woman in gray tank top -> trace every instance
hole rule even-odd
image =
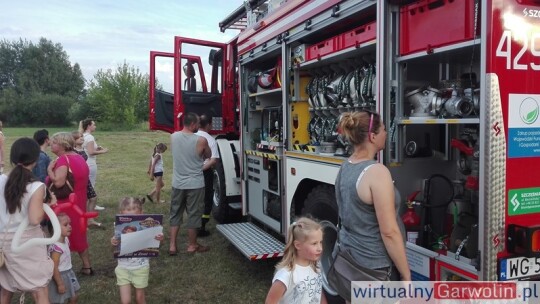
[[[376,154],[385,147],[387,132],[379,114],[364,111],[344,113],[338,126],[346,140],[354,146],[354,153],[342,165],[335,184],[336,188],[336,195],[341,223],[339,238],[342,248],[348,249],[358,264],[371,269],[380,269],[395,266],[399,272],[402,280],[411,281],[411,275],[406,256],[403,226],[397,212],[399,208],[399,196],[395,190],[390,172],[384,165],[374,161]]]

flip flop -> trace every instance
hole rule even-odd
[[[81,272],[79,272],[83,275],[88,276],[92,276],[94,275],[94,271],[93,271],[92,267],[87,267],[89,268],[84,267],[82,269],[81,267]]]
[[[178,251],[170,251],[168,252],[169,256],[177,256],[178,255]]]
[[[199,253],[203,253],[209,251],[210,248],[208,246],[198,245],[195,250],[187,250],[187,253],[190,254]]]
[[[153,203],[154,202],[153,198],[149,195],[147,193],[146,197],[147,197],[149,201]]]

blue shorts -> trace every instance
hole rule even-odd
[[[163,172],[154,172],[153,175],[155,177],[159,177],[163,176]]]

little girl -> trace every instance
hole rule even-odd
[[[320,303],[327,303],[326,299],[322,290],[322,275],[320,271],[319,262],[322,252],[322,245],[323,237],[322,228],[320,224],[308,218],[301,217],[289,227],[288,238],[282,261],[276,267],[277,270],[272,281],[272,285],[267,295],[266,303],[307,303],[311,304]]]
[[[116,275],[120,293],[121,303],[131,303],[131,287],[132,285],[135,289],[136,304],[145,304],[145,289],[148,285],[149,277],[149,271],[150,265],[148,257],[135,257],[133,258],[118,258],[118,265],[115,270]],[[143,210],[144,198],[140,199],[131,197],[126,197],[120,200],[119,209],[119,214],[132,215],[143,214]],[[111,245],[116,246],[120,243],[120,239],[115,236],[111,237]],[[162,241],[164,237],[162,233],[155,236],[156,240]]]
[[[150,177],[150,181],[155,181],[155,186],[151,192],[147,196],[150,202],[154,202],[153,198],[154,194],[156,198],[156,202],[160,203],[164,203],[165,201],[160,200],[161,189],[164,187],[163,176],[163,161],[162,154],[167,150],[167,146],[163,143],[158,143],[154,148],[149,167],[147,172]]]
[[[54,267],[53,278],[50,282],[48,287],[49,293],[49,299],[51,303],[64,303],[68,298],[70,303],[77,303],[77,292],[80,288],[79,283],[73,270],[72,271],[71,255],[68,238],[71,233],[71,220],[64,212],[57,215],[61,228],[61,235],[58,241],[49,246],[49,254],[54,263]]]
[[[73,131],[72,134],[75,144],[74,151],[80,155],[86,160],[88,159],[88,155],[84,150],[82,146],[83,142],[84,142],[82,133],[78,131]],[[97,204],[97,195],[94,188],[90,182],[88,182],[87,187],[87,211],[94,211]],[[90,218],[87,223],[88,227],[96,227],[101,228],[102,224],[96,221],[92,218]]]

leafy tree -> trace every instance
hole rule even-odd
[[[3,120],[7,120],[13,125],[62,125],[66,124],[70,107],[80,98],[84,91],[85,80],[78,64],[71,65],[67,54],[60,43],[56,44],[42,37],[37,45],[22,39],[11,42],[6,40],[0,41],[0,108]]]
[[[77,110],[79,116],[84,113],[87,116],[105,122],[127,126],[131,126],[148,118],[148,86],[149,78],[148,74],[143,75],[138,69],[125,62],[118,66],[116,70],[109,69],[105,71],[99,70],[90,82],[86,97]]]

